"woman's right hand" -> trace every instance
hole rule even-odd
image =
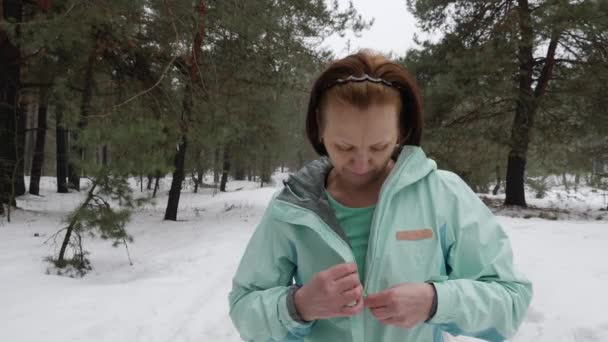
[[[294,302],[297,310],[301,318],[307,321],[329,318],[352,316],[361,312],[364,308],[362,296],[363,290],[355,263],[343,263],[332,267],[318,273],[307,283],[295,292]]]

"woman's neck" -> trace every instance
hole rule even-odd
[[[338,202],[348,207],[367,207],[377,203],[381,187],[388,176],[394,164],[395,163],[391,160],[380,177],[365,185],[355,186],[342,181],[335,171],[335,169],[331,169],[327,179],[327,184],[326,189]]]

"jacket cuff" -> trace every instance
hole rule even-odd
[[[434,296],[433,298],[431,310],[430,309],[429,315],[425,323],[430,321],[435,315],[437,311],[438,302],[437,297],[437,291],[434,283],[429,283],[432,287],[434,292]]]
[[[432,317],[428,322],[434,324],[438,324],[449,323],[453,321],[454,297],[452,293],[451,288],[449,282],[440,282],[438,283],[433,283],[436,293],[436,309],[435,313]]]
[[[283,325],[290,331],[297,329],[301,329],[309,327],[315,322],[313,321],[306,321],[302,319],[297,311],[294,300],[295,292],[299,289],[299,285],[292,285],[285,294],[280,298],[279,303],[279,317]]]

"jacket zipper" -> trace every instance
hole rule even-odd
[[[372,220],[372,224],[370,228],[370,238],[368,241],[368,248],[367,252],[369,257],[365,256],[368,260],[366,273],[363,286],[364,286],[363,293],[364,298],[368,296],[369,284],[371,280],[372,268],[376,259],[377,244],[379,240],[378,235],[378,227],[380,219],[382,216],[379,211],[375,211]],[[376,209],[381,210],[385,207],[381,205],[384,201],[383,200],[387,195],[382,196],[390,187],[390,183],[392,183],[393,171],[402,166],[397,165],[398,160],[397,160],[380,190]],[[405,164],[410,159],[411,153],[403,160],[401,164]],[[371,241],[372,236],[375,240]],[[375,231],[376,235],[372,235]]]

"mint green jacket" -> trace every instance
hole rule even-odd
[[[407,145],[401,150],[394,167],[382,187],[372,223],[366,262],[367,270],[364,282],[364,294],[376,293],[402,283],[413,282],[432,282],[436,287],[438,305],[436,313],[431,320],[410,329],[381,325],[367,309],[355,316],[320,320],[307,323],[294,320],[293,299],[288,296],[291,284],[305,285],[315,274],[339,263],[356,261],[345,235],[333,213],[324,191],[325,178],[332,166],[327,158],[313,161],[285,182],[285,186],[271,201],[261,221],[249,242],[233,280],[233,288],[229,295],[230,316],[242,339],[250,341],[401,341],[443,341],[443,333],[472,336],[490,341],[501,341],[512,336],[524,318],[532,297],[532,284],[514,269],[510,241],[494,216],[469,187],[456,174],[437,169],[435,162],[427,158],[421,148]]]

